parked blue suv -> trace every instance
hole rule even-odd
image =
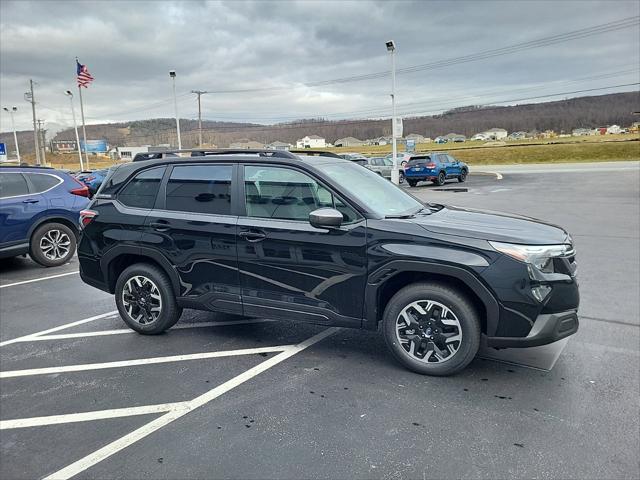
[[[443,186],[447,179],[457,178],[459,182],[464,182],[468,174],[468,165],[445,153],[430,153],[428,154],[414,155],[409,160],[404,168],[405,177],[410,187],[415,187],[419,181],[430,181],[439,186]]]
[[[36,262],[47,267],[62,265],[71,259],[76,249],[80,211],[88,205],[89,189],[68,174],[51,168],[21,166],[23,167],[0,167],[0,258],[4,258],[27,254]]]
[[[88,171],[84,171],[74,175],[74,177],[88,187],[91,196],[95,195],[95,194],[106,177],[108,173],[108,169],[100,169],[102,170]]]

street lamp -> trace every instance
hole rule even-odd
[[[79,137],[77,125],[73,100],[73,94],[69,89],[64,93],[69,97],[71,106],[73,121],[74,126],[78,152],[80,163],[80,168],[83,172],[84,167]]]
[[[172,79],[173,93],[176,124],[177,133],[178,147],[179,150],[182,149],[181,140],[180,128],[178,112],[177,104],[176,89],[175,79],[176,79],[176,70],[170,70],[169,75]]]
[[[16,152],[18,163],[20,163],[21,159],[20,154],[19,147],[16,130],[14,120],[14,115],[17,110],[17,106],[14,106],[10,109],[6,107],[3,107],[4,110],[10,114],[11,119],[11,123],[13,131]]]
[[[392,159],[393,165],[391,175],[391,181],[398,186],[399,182],[399,172],[397,158],[396,122],[395,90],[395,52],[396,48],[394,40],[386,41],[386,47],[391,56],[391,64],[392,86],[391,90],[392,108]]]

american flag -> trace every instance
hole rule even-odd
[[[94,79],[88,71],[86,65],[80,64],[76,58],[77,70],[77,82],[79,87],[83,87],[87,88],[88,86]]]

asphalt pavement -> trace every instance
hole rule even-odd
[[[180,323],[166,334],[148,338],[128,331],[115,313],[113,298],[80,282],[75,262],[56,269],[44,269],[23,258],[0,263],[0,478],[147,478],[151,479],[250,478],[639,478],[640,410],[640,166],[626,161],[619,171],[569,165],[571,171],[537,171],[530,166],[476,170],[466,183],[448,182],[443,188],[424,184],[408,190],[423,200],[525,214],[562,225],[572,233],[577,249],[581,288],[580,331],[570,339],[551,372],[477,358],[462,374],[447,378],[423,377],[407,371],[392,359],[379,333],[254,319],[242,319],[205,312],[186,311]]]

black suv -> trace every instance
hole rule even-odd
[[[121,317],[133,329],[144,334],[159,334],[177,323],[183,307],[373,330],[380,328],[393,355],[408,368],[423,374],[444,375],[462,370],[476,355],[483,334],[489,347],[528,347],[551,343],[577,332],[579,298],[573,240],[562,228],[523,217],[421,202],[373,172],[349,161],[327,156],[298,156],[285,152],[249,152],[243,155],[208,152],[205,156],[174,157],[124,164],[112,170],[88,209],[81,213],[82,234],[78,250],[82,280],[114,295]]]

